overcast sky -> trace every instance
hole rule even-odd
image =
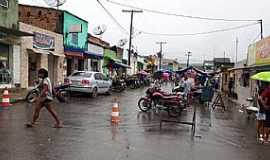
[[[236,37],[239,37],[239,43],[238,60],[245,59],[248,45],[253,42],[260,32],[260,26],[256,25],[238,30],[206,35],[171,37],[151,35],[140,34],[135,37],[133,41],[140,54],[145,55],[156,53],[160,48],[155,41],[166,41],[167,43],[163,50],[165,57],[172,58],[176,58],[181,62],[186,62],[185,52],[192,51],[191,61],[195,63],[204,61],[203,59],[211,59],[214,57],[223,57],[225,51],[226,57],[230,57],[235,60]],[[205,17],[233,19],[263,19],[264,37],[270,35],[270,19],[269,14],[270,0],[111,0],[118,2],[155,10],[180,14]],[[210,21],[162,15],[146,12],[134,15],[134,29],[141,30],[148,32],[172,34],[193,33],[216,30],[238,26],[254,22],[236,22]],[[67,0],[66,4],[60,8],[70,11],[89,22],[89,31],[91,34],[95,27],[102,24],[106,24],[108,29],[101,38],[106,41],[110,42],[112,45],[117,43],[121,38],[128,38],[128,34],[122,31],[106,13],[96,0]],[[122,13],[122,9],[130,9],[109,3],[105,0],[100,0],[107,9],[109,10],[122,26],[129,30],[130,14]],[[46,6],[43,0],[19,0],[20,3],[41,5]],[[126,44],[125,48],[129,47]]]

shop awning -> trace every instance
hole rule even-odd
[[[121,60],[116,58],[112,56],[107,55],[103,57],[105,58],[104,59],[110,60],[116,63],[122,63],[122,61]]]
[[[84,58],[83,53],[77,52],[66,51],[65,54],[67,56],[71,57],[75,57]]]
[[[65,57],[65,54],[58,53],[50,51],[51,54],[55,56],[61,57]]]
[[[131,68],[131,67],[127,65],[122,63],[114,62],[114,64],[113,65],[117,68]]]
[[[100,54],[87,51],[85,51],[84,54],[86,57],[93,59],[99,59],[97,60],[102,59],[103,59],[103,55]]]
[[[0,32],[6,33],[8,35],[6,36],[11,35],[20,37],[27,36],[35,36],[33,34],[25,32],[20,31],[15,29],[11,29],[4,27],[0,26]]]
[[[49,55],[50,53],[50,51],[46,50],[44,50],[32,48],[33,49],[27,49],[27,51],[28,51],[41,54],[45,54]]]
[[[51,54],[55,56],[61,57],[65,57],[65,55],[63,54],[58,53],[54,52],[53,52],[49,50],[39,49],[33,48],[31,49],[27,49],[28,51],[41,54],[46,54],[47,55]]]

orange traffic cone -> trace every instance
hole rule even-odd
[[[7,88],[5,88],[3,92],[2,101],[0,104],[1,107],[7,107],[11,106],[10,101],[10,97],[9,92]]]
[[[120,116],[119,107],[117,102],[115,98],[115,102],[113,103],[111,117],[111,123],[118,124],[120,121]]]

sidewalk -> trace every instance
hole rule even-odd
[[[237,104],[245,104],[247,103],[246,99],[250,97],[251,97],[250,92],[250,88],[247,88],[239,86],[236,90],[235,90],[238,96],[238,99],[237,100],[230,97],[225,97],[228,99],[233,102]]]

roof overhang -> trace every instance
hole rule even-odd
[[[12,29],[0,26],[0,34],[1,32],[3,37],[3,35],[6,36],[15,36],[19,37],[30,36],[34,36],[33,34],[21,31],[14,29]]]

